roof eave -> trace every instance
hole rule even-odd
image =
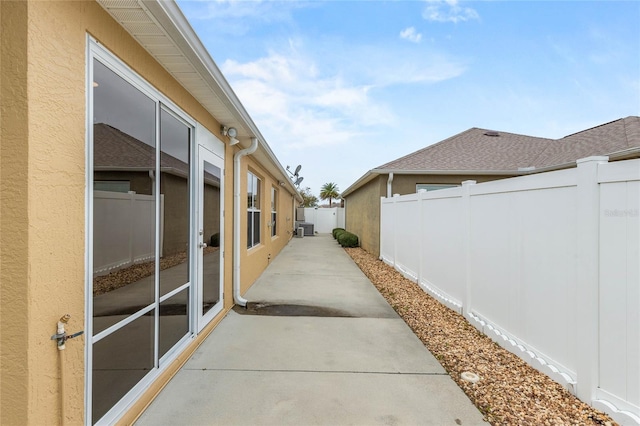
[[[401,174],[408,175],[474,175],[497,176],[515,176],[523,174],[523,172],[515,170],[499,170],[493,171],[471,170],[423,170],[413,169],[409,170],[403,169],[373,169],[370,170],[345,190],[342,194],[343,197],[347,196],[364,185],[372,180],[377,176],[382,175],[387,175],[391,173],[401,175]]]
[[[257,137],[259,144],[259,150],[263,151],[268,159],[276,168],[277,173],[283,178],[280,182],[286,182],[285,186],[292,192],[297,200],[302,202],[303,198],[290,181],[285,170],[267,143],[265,139],[224,76],[195,32],[175,1],[157,0],[143,0],[144,5],[150,4],[152,7],[156,6],[164,11],[171,21],[180,36],[184,38],[190,49],[185,52],[186,54],[193,53],[201,65],[205,67],[214,83],[214,88],[218,87],[224,95],[223,102],[230,108],[232,113],[248,132],[250,136]],[[246,139],[244,145],[241,140],[240,145],[245,148],[250,145],[250,141]],[[238,125],[234,123],[224,123],[229,126]],[[211,110],[211,114],[215,116]]]
[[[417,169],[374,169],[371,171],[380,174],[387,174],[391,173],[398,174],[442,175],[485,175],[508,176],[520,174],[522,173],[522,171],[514,170],[441,170],[433,169],[435,170],[425,169],[421,170]]]
[[[350,186],[342,192],[341,197],[343,198],[347,196],[364,185],[372,180],[381,173],[371,170],[366,173]]]
[[[164,67],[186,90],[190,92],[217,121],[229,127],[235,127],[238,131],[239,146],[245,148],[250,145],[250,137],[256,137],[260,143],[258,149],[273,166],[271,172],[283,182],[289,182],[287,173],[229,84],[175,1],[159,0],[135,0],[126,4],[132,7],[136,5],[144,10],[161,32],[169,38],[186,63],[190,64],[202,83],[199,87],[206,87],[206,89],[190,89],[188,78],[176,72],[172,72],[163,55],[153,51],[153,46],[146,45],[136,36],[136,23],[124,22],[111,12],[112,3],[101,0],[96,0],[102,7],[150,53],[160,65]],[[298,200],[303,201],[299,191],[291,184],[285,184]],[[118,7],[125,7],[122,1]]]

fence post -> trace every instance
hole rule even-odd
[[[400,194],[393,194],[392,201],[393,201],[392,206],[393,216],[392,214],[393,222],[393,266],[396,270],[397,258],[397,245],[398,245],[396,228],[397,228],[398,216],[397,211],[397,198],[400,197]]]
[[[417,282],[418,286],[422,286],[423,268],[424,244],[425,240],[424,235],[423,204],[423,196],[427,193],[426,189],[419,189],[417,193],[418,211],[418,228],[419,236],[418,261]]]
[[[135,223],[134,223],[136,204],[136,192],[132,191],[128,191],[129,199],[129,206],[130,210],[129,221],[128,228],[129,226],[129,236],[128,234],[129,242],[129,251],[128,256],[129,260],[127,266],[133,265],[135,259],[134,246],[134,229]]]
[[[470,270],[470,262],[471,258],[470,247],[471,221],[470,190],[472,185],[476,184],[476,180],[468,180],[462,182],[461,192],[462,196],[463,220],[462,228],[463,238],[463,248],[464,252],[461,266],[464,268],[465,276],[465,289],[464,298],[462,301],[462,313],[467,320],[470,320],[472,292],[472,282]]]
[[[599,385],[599,237],[600,204],[599,187],[597,179],[598,166],[607,162],[609,157],[601,156],[595,156],[577,160],[577,238],[576,303],[576,338],[577,346],[576,351],[578,355],[576,364],[577,386],[577,397],[591,405],[596,396],[596,390]]]

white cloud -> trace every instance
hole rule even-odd
[[[479,14],[473,8],[460,6],[457,0],[425,0],[427,5],[422,15],[424,19],[429,21],[444,22],[451,22],[455,23],[479,19]]]
[[[417,33],[414,27],[409,27],[400,32],[400,37],[407,40],[415,43],[419,43],[422,39],[422,35],[421,33]]]
[[[247,34],[258,24],[274,24],[292,22],[292,12],[297,9],[316,6],[310,2],[284,1],[256,0],[247,1],[243,0],[199,0],[197,1],[179,1],[179,5],[184,11],[190,20],[208,20],[217,33],[232,34],[237,36]]]
[[[297,40],[290,42],[288,47],[279,51],[270,51],[267,55],[253,61],[243,62],[228,60],[221,64],[222,71],[270,144],[286,151],[351,143],[355,140],[365,140],[397,123],[400,118],[395,116],[389,105],[379,99],[389,86],[411,84],[429,84],[456,77],[464,72],[465,66],[431,52],[417,52],[413,46],[399,47],[395,45],[391,47],[338,44],[332,39],[330,48],[315,41],[313,46],[307,46]],[[320,51],[323,57],[316,59],[313,55]]]
[[[272,52],[267,56],[252,62],[244,63],[228,60],[220,67],[232,84],[236,93],[265,135],[271,141],[279,141],[285,149],[294,149],[307,147],[340,144],[358,136],[377,125],[388,123],[393,120],[393,116],[386,106],[378,103],[372,99],[367,86],[345,81],[337,74],[320,74],[313,60],[295,51],[285,54]]]

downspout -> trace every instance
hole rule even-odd
[[[387,198],[391,198],[393,195],[392,190],[392,186],[394,174],[391,172],[389,175],[387,183]]]
[[[241,158],[255,152],[258,146],[258,139],[255,137],[251,137],[251,144],[248,148],[238,151],[234,156],[234,227],[233,242],[234,246],[233,267],[233,295],[235,303],[243,307],[247,306],[248,301],[241,296],[240,283],[240,236],[241,232],[240,227],[241,213],[240,215],[241,197],[241,176],[240,172],[241,168]]]

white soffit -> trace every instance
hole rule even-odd
[[[116,0],[96,0],[100,5],[183,86],[221,123],[237,128],[241,136],[247,136],[255,134],[247,126],[243,116],[247,113],[237,108],[239,102],[233,93],[228,93],[230,88],[221,87],[215,76],[207,68],[198,54],[189,44],[188,36],[184,35],[164,8],[174,2],[167,2],[163,5],[158,1]],[[163,26],[160,20],[166,21]],[[177,5],[173,4],[177,11]]]
[[[252,136],[257,137],[260,143],[258,151],[254,154],[275,176],[280,176],[290,183],[286,172],[264,139],[217,66],[213,61],[175,2],[166,0],[95,0],[189,92],[220,123],[237,129],[239,136],[246,139]],[[298,199],[302,200],[297,190],[291,184],[291,188]]]

